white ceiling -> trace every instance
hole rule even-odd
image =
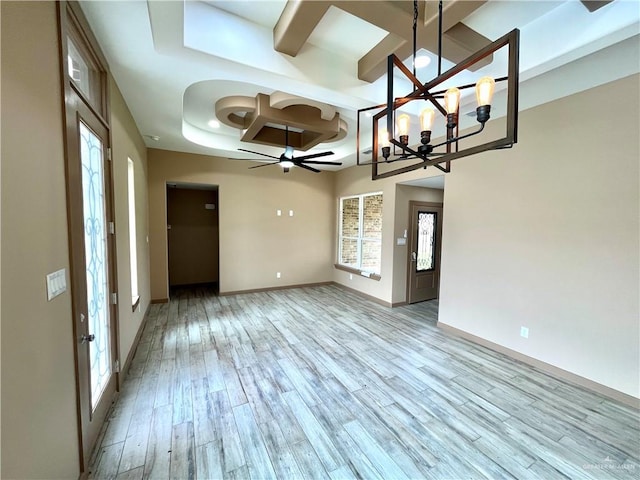
[[[148,147],[228,157],[247,158],[238,147],[278,156],[282,149],[240,142],[240,131],[227,126],[211,127],[208,122],[215,119],[214,104],[221,97],[281,91],[333,105],[348,124],[350,133],[341,141],[320,145],[306,153],[331,149],[336,154],[326,159],[343,161],[343,167],[355,164],[356,110],[386,101],[386,80],[384,76],[371,84],[358,79],[358,60],[386,36],[385,30],[332,6],[318,24],[297,56],[293,57],[274,51],[273,31],[287,0],[181,1],[135,1],[81,1],[82,7],[109,63],[110,68]],[[489,0],[462,22],[493,41],[516,27],[521,30],[520,81],[532,88],[521,88],[520,110],[637,72],[640,68],[637,50],[640,27],[640,3],[636,0],[616,0],[591,14],[578,0]],[[585,63],[603,49],[624,48],[631,60],[602,70],[595,65],[588,67],[597,75],[584,75]],[[435,54],[429,53],[433,60],[428,67],[418,70],[418,76],[424,83],[437,75]],[[492,64],[473,74],[467,73],[470,83],[479,75],[499,67],[503,59],[497,56]],[[534,88],[535,82],[555,73],[553,88]],[[370,9],[377,8],[378,1],[370,1]],[[428,2],[426,7],[431,8],[438,2]],[[445,60],[443,68],[453,65]]]

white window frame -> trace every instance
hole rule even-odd
[[[339,198],[338,234],[338,257],[336,266],[350,271],[354,269],[356,273],[360,273],[371,278],[379,279],[381,270],[382,254],[382,234],[380,238],[363,237],[364,227],[364,199],[367,197],[381,195],[384,200],[383,191],[362,194],[345,196]],[[357,237],[343,235],[343,208],[344,200],[359,198],[358,225],[358,233]],[[378,270],[368,270],[362,268],[362,245],[364,241],[375,242],[379,243],[380,247],[380,264]],[[351,265],[342,263],[342,246],[344,238],[356,240],[357,244],[357,265]]]

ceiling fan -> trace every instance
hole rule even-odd
[[[275,159],[275,161],[270,161],[254,159],[241,159],[246,160],[265,162],[269,162],[260,165],[249,167],[249,169],[259,168],[265,166],[279,164],[283,169],[286,174],[294,165],[311,171],[315,173],[320,173],[320,170],[308,165],[342,165],[342,162],[326,161],[315,161],[311,159],[327,156],[335,153],[329,151],[306,155],[298,157],[294,157],[294,147],[288,145],[288,125],[285,128],[285,151],[278,157],[259,152],[243,149],[237,150]]]

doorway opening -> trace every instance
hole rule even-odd
[[[169,288],[171,294],[186,287],[202,287],[219,292],[219,203],[218,186],[167,182],[167,223]]]

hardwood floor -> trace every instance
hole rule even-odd
[[[221,297],[203,289],[180,291],[169,304],[153,305],[123,390],[106,423],[93,458],[91,478],[260,479],[459,479],[482,478],[554,479],[640,478],[640,412],[556,379],[502,355],[447,334],[435,327],[437,305],[434,301],[390,310],[332,285]]]

